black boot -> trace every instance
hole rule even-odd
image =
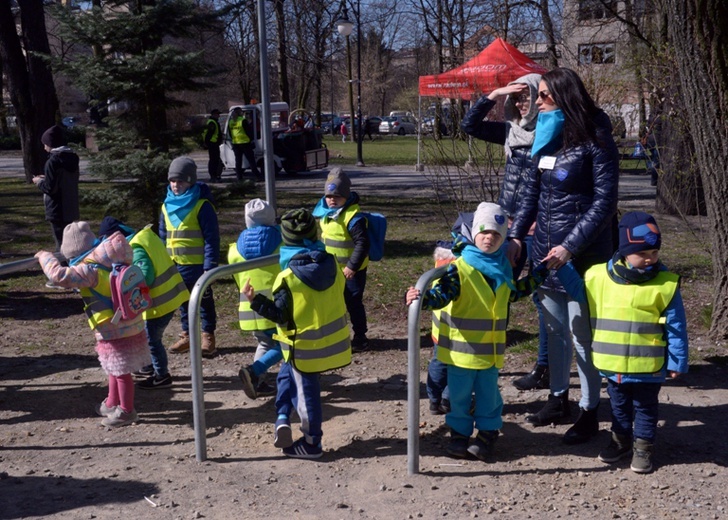
[[[524,391],[539,388],[544,389],[549,387],[549,372],[547,366],[540,365],[537,363],[531,372],[524,376],[513,381],[513,385],[518,389]]]
[[[590,438],[598,434],[599,430],[598,413],[598,407],[591,410],[580,409],[580,413],[579,417],[572,427],[566,432],[563,438],[564,443],[571,445],[587,442]]]
[[[559,397],[549,393],[547,404],[536,414],[527,416],[526,421],[535,426],[544,426],[559,423],[562,419],[570,416],[570,411],[567,391]]]

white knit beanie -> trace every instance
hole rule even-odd
[[[481,202],[474,214],[473,220],[472,235],[474,239],[477,234],[486,231],[495,231],[499,233],[504,240],[507,234],[508,224],[506,214],[500,206],[494,203]]]
[[[63,234],[62,244],[60,250],[61,254],[68,260],[75,258],[89,250],[93,247],[96,238],[90,227],[89,223],[85,221],[78,221],[70,224],[65,227]]]
[[[245,206],[245,218],[246,228],[250,229],[259,226],[274,226],[276,217],[274,209],[265,201],[259,198],[255,198],[248,202]]]

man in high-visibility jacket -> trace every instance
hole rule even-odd
[[[652,471],[652,457],[658,419],[658,394],[667,376],[673,379],[688,371],[688,342],[685,311],[679,288],[679,276],[670,272],[659,261],[661,234],[654,217],[639,211],[625,214],[619,224],[619,249],[608,263],[595,265],[587,270],[583,280],[570,262],[556,272],[564,287],[576,301],[588,302],[592,326],[592,359],[595,366],[607,379],[612,413],[612,437],[608,446],[599,453],[599,460],[612,463],[632,454],[631,469],[639,474]],[[594,434],[592,428],[578,432],[584,435]]]
[[[291,210],[281,218],[281,231],[283,242],[280,252],[280,266],[282,270],[273,283],[273,300],[256,293],[248,279],[242,291],[256,313],[276,323],[278,334],[273,337],[281,343],[284,361],[279,372],[276,405],[278,415],[275,425],[274,446],[282,448],[284,455],[295,458],[315,459],[322,456],[322,412],[319,377],[321,372],[345,366],[351,362],[351,350],[344,298],[345,279],[333,255],[326,252],[323,243],[317,240],[317,224],[308,209]],[[293,443],[290,419],[294,404],[302,423],[301,427],[304,437]]]
[[[531,275],[514,282],[512,270],[502,247],[507,231],[507,216],[497,204],[482,202],[473,216],[473,243],[460,236],[453,246],[453,253],[457,258],[434,287],[423,294],[411,286],[406,295],[407,306],[422,298],[422,309],[442,309],[438,316],[433,316],[433,336],[437,344],[437,358],[448,366],[447,379],[450,395],[451,410],[446,416],[446,423],[451,429],[450,442],[445,451],[456,459],[471,456],[488,461],[492,457],[502,423],[503,402],[498,385],[499,370],[503,367],[509,302],[531,294],[543,281],[548,272],[543,264],[538,266]],[[479,430],[475,439],[469,443],[475,426]],[[470,412],[473,394],[475,402],[474,412]]]
[[[253,140],[253,131],[252,124],[250,123],[240,107],[236,107],[231,114],[228,126],[233,151],[235,159],[236,178],[241,181],[243,177],[243,167],[242,160],[243,156],[247,159],[248,165],[256,179],[260,180],[263,177],[257,167],[255,156],[255,143]]]
[[[202,134],[203,140],[203,145],[208,151],[209,160],[208,163],[208,170],[211,181],[221,181],[222,165],[220,157],[220,151],[219,147],[221,139],[221,132],[219,122],[220,110],[214,108],[210,113]]]

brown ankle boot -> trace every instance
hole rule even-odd
[[[172,353],[179,354],[188,352],[190,349],[190,342],[189,335],[186,331],[179,334],[179,340],[170,347],[169,350]]]
[[[202,341],[201,352],[203,357],[211,357],[215,355],[216,349],[216,344],[215,337],[214,333],[202,332]]]

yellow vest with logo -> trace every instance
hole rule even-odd
[[[279,261],[275,262],[268,266],[239,272],[233,275],[240,291],[238,311],[239,325],[242,331],[261,331],[275,328],[276,324],[253,311],[242,290],[248,278],[256,294],[261,294],[272,300],[272,287],[276,278],[281,271]],[[247,261],[239,252],[236,244],[231,244],[228,253],[228,264],[240,263]],[[280,246],[272,253],[279,254]]]
[[[154,280],[150,286],[151,307],[143,313],[144,320],[161,317],[173,312],[190,299],[190,294],[176,266],[169,256],[163,242],[150,228],[146,227],[134,235],[129,241],[132,247],[142,247],[151,260],[155,275]]]
[[[318,373],[348,365],[351,361],[350,334],[346,318],[346,306],[344,300],[345,279],[341,271],[337,271],[335,283],[325,291],[316,291],[308,286],[295,276],[290,267],[278,274],[273,287],[274,294],[285,284],[291,292],[294,330],[283,329],[289,324],[277,325],[278,333],[273,337],[280,342],[284,360],[303,373]]]
[[[330,219],[326,217],[320,219],[321,237],[327,252],[335,256],[337,261],[342,268],[346,266],[354,250],[354,242],[348,230],[348,226],[353,217],[359,212],[360,208],[358,204],[353,204],[339,214],[338,219]],[[365,269],[369,263],[369,258],[367,257],[362,264],[359,270]]]
[[[174,226],[169,218],[165,204],[162,205],[162,211],[165,221],[167,235],[166,240],[167,253],[176,264],[187,265],[204,264],[204,238],[199,224],[198,215],[202,205],[210,202],[206,199],[199,199],[195,206],[188,214],[178,227]]]
[[[502,283],[494,293],[482,274],[459,257],[455,262],[460,280],[460,296],[443,308],[439,314],[433,312],[433,334],[437,339],[437,358],[444,363],[470,369],[487,369],[495,365],[498,369],[503,368],[506,343],[506,333],[510,288]]]
[[[243,121],[244,123],[244,116],[239,116],[241,117],[230,120],[229,124],[229,128],[232,144],[248,144],[251,140],[244,128]]]
[[[110,273],[108,269],[99,265],[97,270],[98,278],[97,285],[93,288],[81,288],[80,293],[84,302],[84,311],[87,316],[89,325],[93,331],[100,325],[111,320],[114,314],[111,304],[111,291],[109,277]]]
[[[593,362],[597,369],[615,373],[634,374],[648,374],[661,371],[665,361],[664,312],[677,291],[679,284],[679,275],[662,270],[654,279],[638,284],[618,284],[612,281],[607,270],[607,264],[600,264],[589,268],[585,274],[586,290],[591,317]]]
[[[209,142],[214,144],[218,143],[220,132],[220,127],[218,121],[211,118],[206,121],[205,127],[202,133],[203,142],[206,141],[210,123],[214,123],[214,131],[210,137]]]

